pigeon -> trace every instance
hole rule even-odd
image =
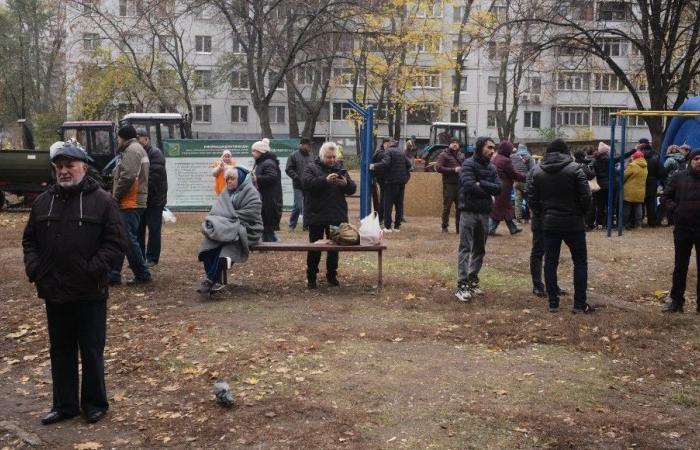
[[[229,408],[234,406],[234,398],[232,393],[231,393],[229,384],[224,381],[219,380],[215,383],[213,387],[213,391],[216,397],[217,401],[221,406]]]

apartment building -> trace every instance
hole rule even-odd
[[[609,113],[621,109],[636,109],[633,99],[619,79],[602,63],[593,59],[582,60],[575,50],[559,47],[544,52],[536,63],[528,67],[520,85],[519,108],[515,130],[517,140],[527,142],[541,141],[554,130],[569,139],[610,139]],[[177,21],[186,44],[185,60],[197,70],[194,98],[193,131],[198,138],[256,138],[260,136],[260,123],[250,100],[249,81],[244,71],[233,73],[230,83],[220,84],[215,83],[216,67],[223,56],[242,52],[214,9],[205,8]],[[402,112],[402,137],[414,136],[427,140],[431,121],[449,121],[453,94],[453,75],[449,70],[439,71],[432,70],[431,60],[448,57],[457,39],[456,30],[464,10],[453,2],[434,2],[425,17],[437,24],[441,37],[429,43],[416,45],[417,58],[425,68],[406,95],[421,99],[426,106]],[[498,41],[470,52],[460,85],[459,118],[468,125],[470,136],[488,135],[497,136],[494,103],[498,89]],[[340,62],[333,70],[334,84],[315,129],[315,138],[340,141],[349,152],[356,148],[354,124],[346,119],[350,109],[346,102],[351,96],[350,81],[353,69]],[[90,57],[94,49],[105,42],[104,31],[91,25],[86,11],[69,3],[69,21],[66,50],[69,86],[73,64]],[[626,26],[629,10],[623,1],[577,2],[571,13],[584,19],[602,21],[612,27]],[[275,137],[288,137],[289,117],[286,86],[282,83],[276,87],[270,111],[272,131]],[[101,11],[109,11],[115,20],[127,23],[142,14],[143,0],[97,0]],[[637,70],[639,55],[625,42],[611,36],[603,38],[606,52],[630,70]],[[632,141],[649,135],[644,122],[631,118],[627,138]],[[303,87],[305,78],[312,77],[301,68],[294,76]],[[79,87],[73,83],[68,95],[68,105]],[[484,8],[493,7],[492,2],[478,1],[474,4]],[[387,134],[387,127],[379,119],[379,134]],[[167,8],[178,8],[179,1],[165,2]],[[644,77],[638,77],[640,92],[645,90]]]

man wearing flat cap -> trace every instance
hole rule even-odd
[[[151,282],[151,275],[146,263],[145,257],[139,244],[139,234],[141,223],[144,219],[144,215],[147,204],[149,176],[149,159],[146,152],[138,141],[136,129],[131,125],[124,125],[117,132],[117,152],[119,157],[113,172],[113,185],[112,192],[113,198],[117,201],[127,237],[127,247],[126,256],[134,277],[127,281],[127,285],[133,285]],[[110,284],[121,284],[121,273],[123,262],[123,258],[115,264],[110,275]]]
[[[96,181],[86,175],[88,171],[87,156],[84,151],[69,143],[57,148],[51,159],[57,182],[38,197],[34,203],[23,236],[24,263],[27,276],[36,286],[38,297],[44,300],[47,314],[53,391],[53,407],[41,422],[47,425],[75,417],[82,411],[87,421],[93,423],[104,417],[108,408],[104,377],[104,348],[106,336],[106,301],[108,297],[108,274],[115,261],[122,257],[126,248],[126,242],[117,204],[108,193],[100,188]],[[80,357],[83,378],[79,388],[78,353]]]

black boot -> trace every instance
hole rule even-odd
[[[679,302],[673,301],[666,303],[662,309],[663,314],[664,313],[683,313],[683,304]]]

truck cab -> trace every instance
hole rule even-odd
[[[97,171],[101,171],[115,156],[115,149],[116,135],[114,123],[110,121],[65,121],[59,129],[60,141],[66,141],[70,139],[74,139],[79,143],[88,151],[88,155],[93,159],[92,165]]]
[[[145,128],[149,134],[151,142],[156,146],[161,149],[163,148],[163,140],[168,139],[182,139],[190,137],[186,135],[185,118],[182,114],[176,113],[128,113],[119,122],[120,126],[129,124],[137,128]]]
[[[430,133],[430,143],[420,151],[418,156],[425,161],[427,167],[432,167],[437,159],[439,153],[449,146],[451,139],[456,138],[459,140],[461,150],[466,152],[468,145],[468,129],[465,123],[451,122],[435,122],[431,124]]]

